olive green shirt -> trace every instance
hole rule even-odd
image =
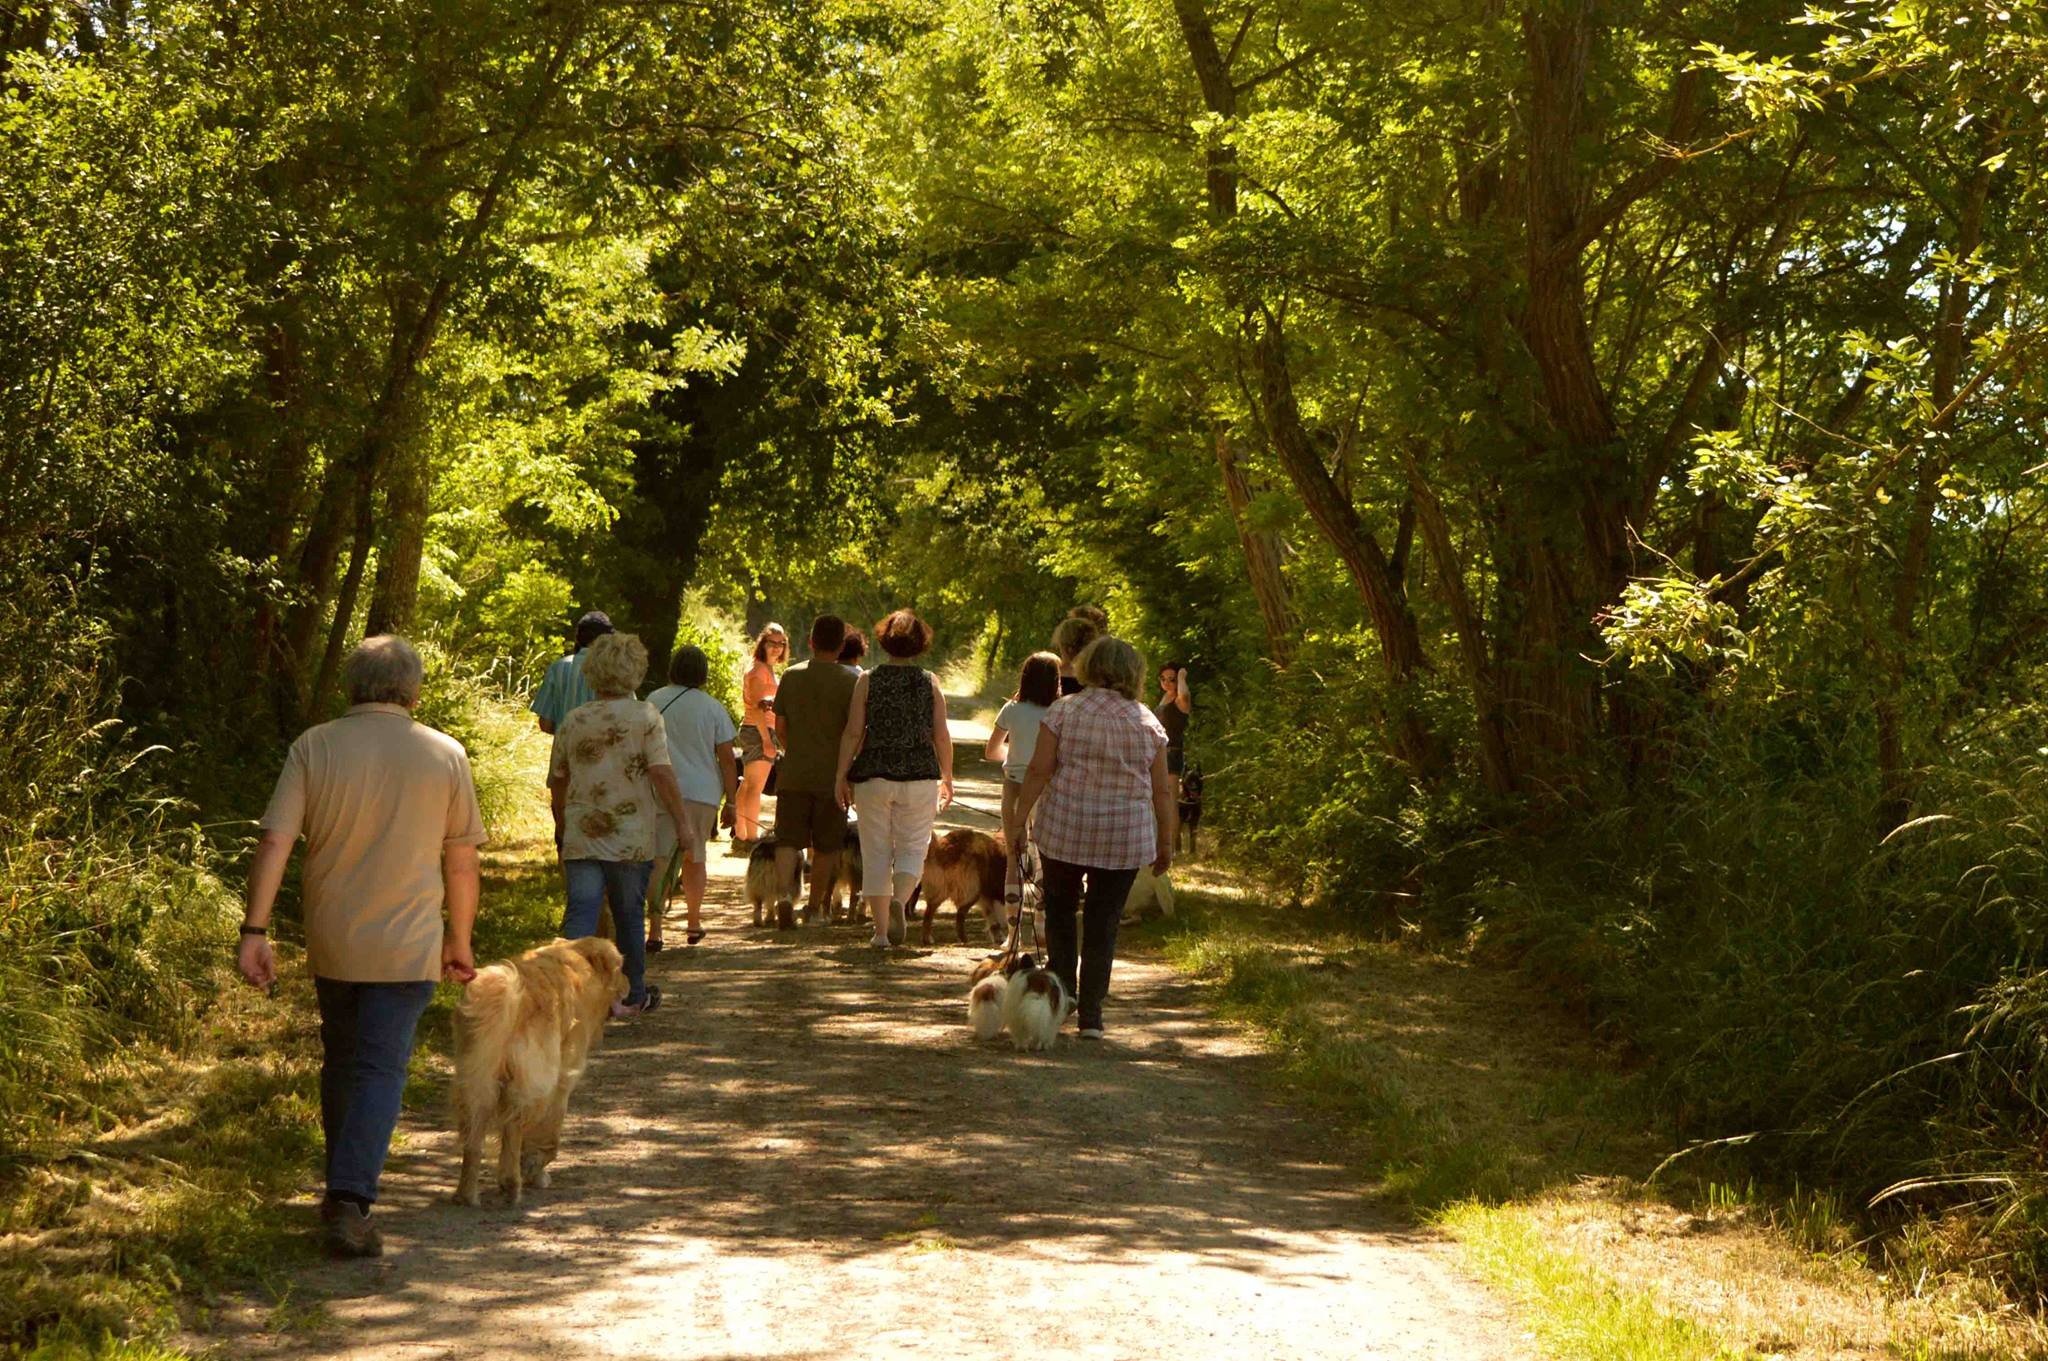
[[[777,776],[777,791],[828,793],[834,789],[839,748],[858,677],[835,661],[821,662],[814,659],[789,667],[782,675],[776,698],[776,712],[784,722],[787,745]]]

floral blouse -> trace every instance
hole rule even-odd
[[[655,854],[657,818],[664,816],[647,774],[651,766],[671,766],[662,717],[654,705],[642,700],[629,697],[588,702],[571,711],[555,733],[549,768],[550,783],[566,782],[562,856],[565,860],[584,859],[625,862],[652,860]]]

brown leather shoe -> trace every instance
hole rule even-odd
[[[329,1200],[322,1203],[321,1216],[324,1222],[323,1243],[328,1255],[339,1258],[370,1258],[382,1256],[381,1234],[371,1222],[368,1208],[348,1202]]]

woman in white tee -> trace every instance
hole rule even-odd
[[[1036,747],[1040,726],[1047,711],[1060,697],[1060,658],[1052,652],[1036,652],[1026,659],[1021,668],[1015,693],[997,714],[985,752],[986,760],[1002,762],[1004,773],[1001,805],[1002,823],[1009,854],[1005,890],[1006,914],[1014,921],[1022,895],[1018,856],[1024,844],[1024,826],[1016,814],[1022,786]]]

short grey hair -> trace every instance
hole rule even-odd
[[[646,674],[649,659],[644,645],[636,635],[613,632],[593,640],[584,654],[583,678],[599,698],[618,698],[632,696]]]
[[[386,703],[410,707],[417,702],[424,677],[424,665],[417,651],[402,637],[391,633],[366,638],[348,656],[344,665],[344,679],[351,704]]]

